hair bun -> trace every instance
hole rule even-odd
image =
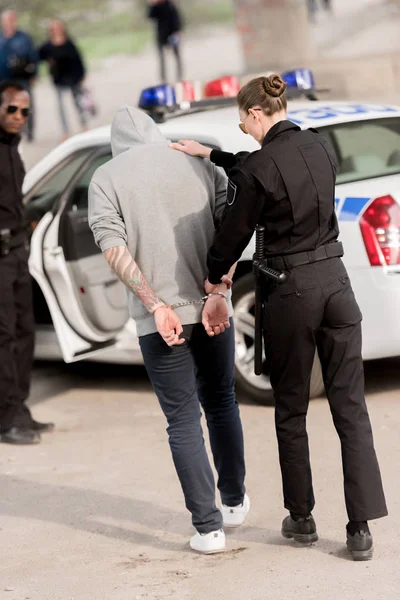
[[[281,96],[285,92],[287,85],[283,80],[278,74],[273,74],[268,77],[264,78],[263,86],[266,93],[271,96],[276,98]]]

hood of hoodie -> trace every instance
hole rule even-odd
[[[164,137],[155,123],[146,113],[136,108],[128,106],[125,106],[119,109],[113,121],[111,129],[111,139],[112,153],[114,157],[121,154],[135,146],[140,145],[168,144],[169,140]]]

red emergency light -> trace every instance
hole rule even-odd
[[[241,87],[240,82],[238,77],[234,76],[226,76],[221,78],[213,80],[209,82],[205,85],[203,95],[205,98],[218,97],[236,97]]]

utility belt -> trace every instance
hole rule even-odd
[[[262,324],[263,316],[263,309],[268,289],[265,285],[265,280],[272,280],[277,284],[281,284],[285,282],[287,278],[286,272],[297,267],[344,255],[343,247],[341,242],[333,242],[320,247],[315,250],[288,255],[266,258],[264,254],[264,236],[265,228],[262,226],[256,226],[256,233],[255,252],[253,258],[253,271],[255,278],[255,326],[254,349],[254,371],[256,375],[261,375],[263,370],[263,328]]]
[[[8,228],[0,228],[0,258],[8,255],[12,249],[25,245],[27,242],[27,238],[26,231],[22,229],[13,230]]]
[[[296,267],[317,262],[331,258],[340,257],[344,255],[343,246],[341,242],[334,242],[321,246],[315,250],[302,252],[294,254],[276,257],[266,258],[267,265],[272,269],[281,270],[290,270]]]

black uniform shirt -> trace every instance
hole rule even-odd
[[[315,130],[302,130],[295,124],[286,120],[278,123],[272,127],[264,139],[261,149],[252,153],[241,153],[237,155],[213,150],[210,159],[218,165],[224,167],[229,176],[226,210],[208,256],[209,279],[211,283],[219,283],[221,278],[239,258],[251,239],[257,224],[265,226],[265,257],[278,256],[313,250],[324,244],[335,241],[339,233],[334,204],[337,161],[333,150],[325,138]]]
[[[24,226],[24,209],[22,199],[22,186],[25,174],[24,166],[19,153],[18,148],[21,136],[8,134],[0,128],[0,229],[10,229],[16,232],[20,231]]]

